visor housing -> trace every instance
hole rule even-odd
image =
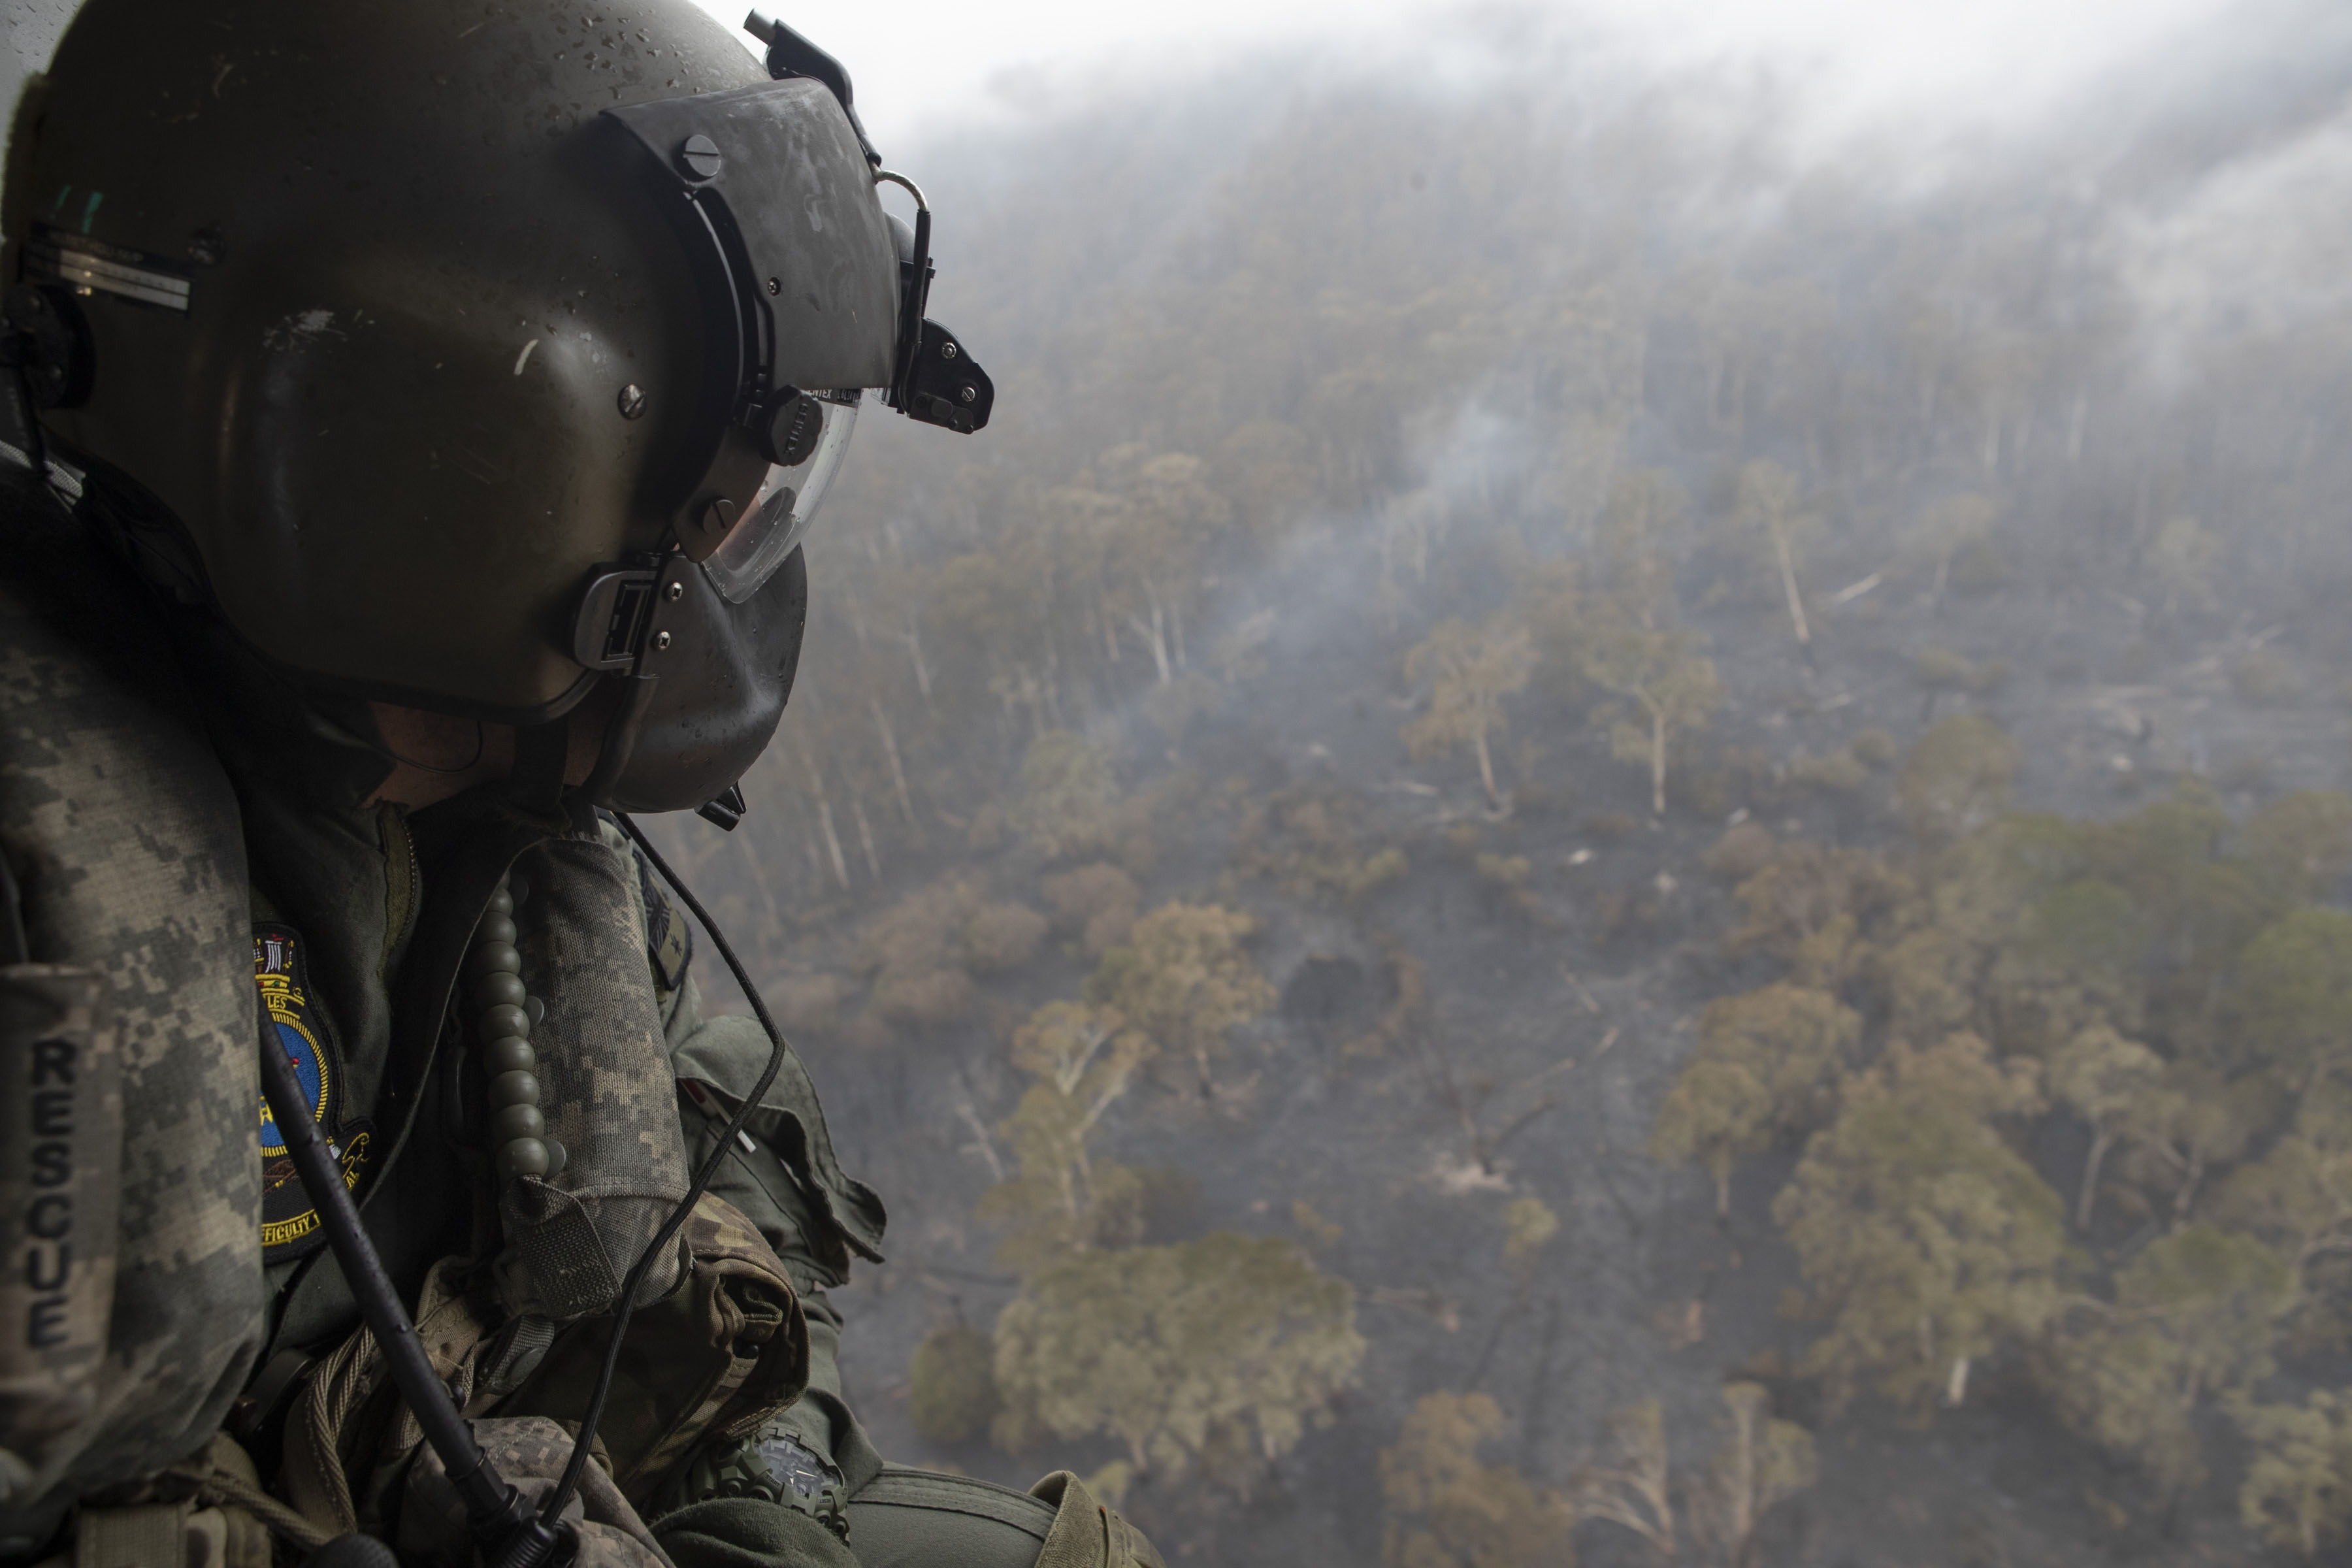
[[[862,393],[851,389],[812,393],[822,416],[822,428],[809,455],[798,465],[772,465],[748,509],[701,565],[721,598],[733,605],[747,601],[802,542],[837,471],[856,422]]]

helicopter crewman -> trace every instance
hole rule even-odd
[[[543,1],[88,0],[16,116],[0,216],[0,1563],[433,1563],[1158,1564],[1153,1549],[1066,1472],[1025,1492],[884,1464],[842,1397],[831,1289],[881,1253],[883,1206],[838,1161],[809,1077],[635,816],[688,810],[730,827],[794,680],[809,588],[802,543],[860,416],[879,405],[956,433],[987,423],[990,382],[925,308],[931,274],[929,207],[872,153],[841,68],[788,27],[753,16],[763,63],[685,0],[602,16]],[[716,1016],[700,998],[713,960],[735,972],[759,1016]],[[914,195],[911,226],[885,215],[881,184]]]

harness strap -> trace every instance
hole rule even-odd
[[[73,1568],[142,1568],[183,1563],[186,1557],[185,1539],[194,1506],[191,1500],[111,1508],[83,1508],[77,1521]]]

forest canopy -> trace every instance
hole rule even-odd
[[[1488,52],[1474,91],[1434,72],[1239,64],[1232,75],[940,152],[955,241],[935,305],[998,375],[997,423],[960,445],[871,425],[811,547],[812,616],[801,689],[737,833],[672,835],[778,998],[840,1127],[894,1193],[893,1262],[857,1286],[845,1357],[894,1452],[1013,1479],[1045,1459],[1080,1469],[1170,1549],[1235,1563],[1538,1563],[2301,1560],[2352,1539],[2352,1423],[2337,1386],[2352,1300],[2352,801],[2345,415],[2352,313],[2325,260],[2347,196],[2341,21],[2288,5],[2102,80],[2084,100],[1954,148],[1916,133],[1824,143],[1797,79],[1531,43]]]

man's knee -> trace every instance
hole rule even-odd
[[[970,1478],[890,1467],[849,1499],[849,1543],[862,1568],[1164,1568],[1156,1551],[1119,1516],[1101,1504],[1069,1472],[1056,1472],[1030,1494]]]
[[[968,1564],[972,1568],[1033,1568],[1052,1525],[1055,1509],[1025,1493],[970,1478],[890,1467],[850,1498],[846,1510],[849,1544],[863,1568],[929,1568]]]

